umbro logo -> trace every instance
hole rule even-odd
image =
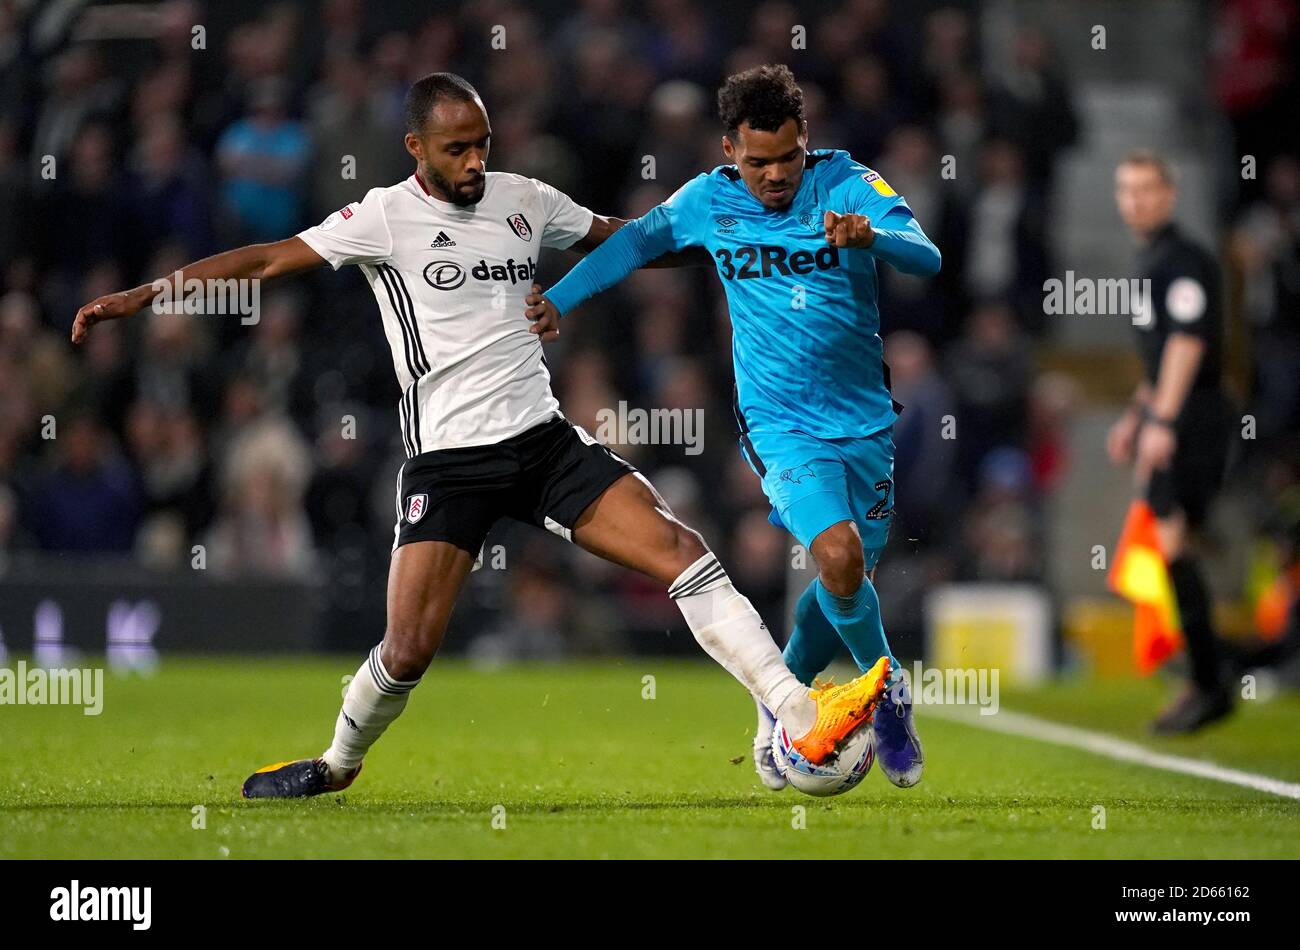
[[[439,231],[436,237],[429,247],[434,248],[442,248],[456,246],[456,242],[448,236],[445,231]]]
[[[717,219],[718,233],[729,234],[734,233],[735,226],[738,222],[733,218],[729,216],[725,216]]]

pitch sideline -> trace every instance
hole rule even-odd
[[[997,715],[984,717],[967,712],[965,707],[928,706],[924,711],[925,715],[995,731],[1079,749],[1112,759],[1239,786],[1287,798],[1300,800],[1300,783],[1293,783],[1200,760],[1153,751],[1135,743],[1106,734],[1053,722],[1029,715],[1002,710]]]

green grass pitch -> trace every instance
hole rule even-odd
[[[295,802],[242,802],[240,783],[256,766],[320,752],[332,730],[344,676],[355,669],[356,657],[305,659],[166,659],[153,678],[106,676],[103,714],[90,718],[74,707],[0,706],[0,858],[49,857],[265,858],[270,857],[876,857],[1293,857],[1300,854],[1300,801],[1118,761],[917,713],[927,753],[926,779],[912,791],[896,790],[875,770],[850,794],[826,801],[761,789],[748,759],[753,725],[750,701],[724,672],[706,663],[637,659],[482,670],[438,660],[401,718],[375,748],[358,783],[345,794]],[[1142,725],[1165,696],[1158,682],[1072,683],[1026,692],[1003,690],[1002,707],[1138,740],[1154,750],[1199,758],[1293,782],[1300,781],[1300,696],[1245,703],[1240,716],[1198,738],[1156,741],[1142,737]],[[1106,828],[1093,828],[1096,805],[1105,807]],[[646,676],[653,676],[654,698],[644,698]]]

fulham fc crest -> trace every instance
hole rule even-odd
[[[422,493],[409,496],[407,501],[406,520],[410,524],[415,524],[424,516],[427,506],[427,494]]]
[[[507,222],[521,240],[530,241],[533,233],[530,225],[522,213],[517,213],[507,217]]]

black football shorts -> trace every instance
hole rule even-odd
[[[1176,426],[1177,444],[1173,458],[1167,469],[1153,473],[1148,486],[1147,498],[1157,517],[1168,517],[1176,508],[1184,511],[1189,527],[1198,528],[1204,523],[1214,498],[1221,489],[1228,464],[1236,418],[1230,401],[1219,391],[1194,391],[1188,395]]]
[[[393,549],[414,541],[445,541],[477,556],[491,527],[503,516],[542,527],[570,540],[572,528],[585,509],[616,481],[636,469],[562,416],[500,442],[481,446],[434,450],[408,459],[398,472],[397,521]]]

